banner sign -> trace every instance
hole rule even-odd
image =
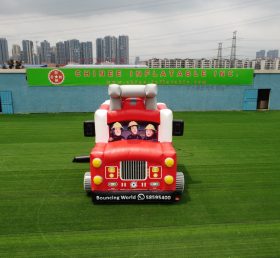
[[[183,68],[108,68],[99,68],[27,68],[27,81],[30,86],[99,86],[113,84],[145,84],[154,83],[158,85],[183,85],[196,86],[219,85],[227,86],[231,85],[240,86],[247,86],[253,84],[253,69],[240,69],[236,68],[232,69],[199,69],[193,68],[191,69]]]
[[[93,192],[92,195],[93,202],[98,203],[98,202],[102,203],[107,202],[140,202],[144,203],[151,202],[174,202],[176,197],[176,193],[174,192],[162,192],[164,191],[157,192],[145,191],[141,192],[137,191],[133,191],[127,192],[121,191],[119,192]]]

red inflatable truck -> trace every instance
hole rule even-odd
[[[90,172],[86,172],[84,176],[84,190],[91,195],[94,203],[115,202],[172,202],[179,201],[184,189],[184,174],[181,172],[177,172],[177,161],[176,152],[172,144],[172,135],[179,136],[183,135],[184,126],[184,122],[180,120],[174,121],[172,111],[163,103],[157,103],[157,87],[155,84],[139,85],[123,85],[111,84],[108,89],[110,100],[105,101],[94,114],[94,121],[88,121],[84,122],[84,132],[85,136],[95,136],[95,145],[88,158],[90,162]],[[75,159],[78,161],[79,157]]]

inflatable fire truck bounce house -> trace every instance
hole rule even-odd
[[[90,162],[90,172],[86,172],[84,176],[84,190],[91,196],[94,203],[115,202],[172,202],[179,201],[184,189],[184,174],[181,172],[177,172],[177,163],[176,152],[172,144],[172,136],[183,136],[184,124],[183,120],[173,120],[173,115],[171,110],[163,103],[157,103],[157,85],[153,84],[141,85],[124,85],[110,84],[108,90],[110,100],[105,101],[94,114],[94,121],[84,121],[84,136],[95,136],[95,145],[91,152],[89,157],[81,156],[74,159],[77,162],[82,162],[83,158]]]

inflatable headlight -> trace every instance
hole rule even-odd
[[[164,177],[164,180],[166,184],[171,185],[174,181],[174,180],[173,176],[169,175],[168,175]]]
[[[164,161],[166,166],[168,167],[172,167],[174,164],[174,159],[169,157],[164,160],[166,161]]]
[[[101,166],[102,162],[103,161],[99,158],[94,158],[92,161],[92,163],[93,167],[98,168]]]
[[[103,180],[104,179],[100,176],[94,176],[93,181],[95,185],[99,185],[102,184]]]

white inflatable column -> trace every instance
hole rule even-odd
[[[172,111],[169,109],[163,109],[161,110],[160,111],[160,124],[158,128],[158,141],[161,142],[172,142],[172,132],[173,116]]]
[[[98,109],[95,113],[94,117],[95,123],[95,130],[96,134],[95,141],[97,143],[107,143],[109,138],[109,128],[107,124],[107,110],[102,109]]]

